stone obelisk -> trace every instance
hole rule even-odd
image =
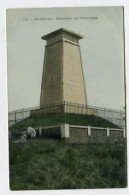
[[[42,79],[41,90],[40,103],[40,107],[43,107],[47,105],[56,104],[63,102],[68,102],[76,104],[81,104],[85,106],[86,106],[86,98],[84,82],[82,66],[81,62],[81,58],[79,44],[79,40],[83,38],[81,35],[63,28],[60,29],[55,31],[42,37],[43,40],[47,40],[46,41],[44,60],[43,72]]]

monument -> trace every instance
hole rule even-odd
[[[41,107],[46,105],[64,102],[64,101],[73,103],[82,104],[86,106],[86,99],[84,83],[82,67],[81,60],[79,44],[79,40],[83,38],[82,36],[78,34],[68,30],[62,28],[58,30],[46,35],[42,37],[42,39],[47,41],[45,48],[44,64],[42,80],[41,92],[40,105]]]
[[[41,37],[41,38],[47,42],[45,48],[44,61],[42,79],[41,87],[40,102],[40,109],[35,110],[31,111],[31,115],[46,112],[53,112],[53,110],[56,112],[67,112],[89,114],[93,114],[96,112],[91,109],[89,109],[85,106],[87,106],[86,93],[85,89],[83,71],[82,66],[81,55],[80,51],[79,40],[83,38],[83,36],[77,33],[71,31],[64,28],[61,28],[46,35]],[[65,103],[70,103],[70,112],[67,108],[67,111]],[[64,106],[59,109],[59,105],[64,103]],[[48,107],[51,105],[55,105],[54,109]],[[78,111],[74,108],[78,106]],[[57,109],[55,108],[57,104]]]

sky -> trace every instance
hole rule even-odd
[[[87,98],[88,105],[123,110],[124,104],[125,104],[124,97],[124,52],[123,29],[123,12],[122,7],[88,7],[86,8],[63,8],[41,9],[43,8],[35,9],[13,9],[7,10],[7,57],[8,79],[8,99],[9,111],[25,108],[29,108],[39,106],[40,102],[40,95],[42,75],[43,68],[44,52],[46,42],[40,37],[63,27],[80,34],[85,37],[79,41],[81,52],[82,62]]]

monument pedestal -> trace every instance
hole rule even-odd
[[[80,51],[79,40],[83,38],[81,35],[63,28],[55,31],[42,37],[42,39],[48,41],[45,47],[45,51],[43,71],[41,88],[40,103],[40,109],[35,110],[31,111],[31,115],[41,114],[45,113],[62,112],[72,113],[85,114],[95,114],[95,112],[91,109],[86,108],[86,94],[82,67]],[[60,102],[70,102],[70,107],[64,104],[60,104]]]
[[[43,71],[40,102],[40,107],[42,107],[46,105],[54,104],[58,104],[60,102],[64,102],[64,101],[73,103],[82,104],[86,106],[86,99],[84,83],[82,67],[81,60],[79,45],[79,40],[83,38],[82,36],[78,34],[63,28],[46,35],[42,37],[42,39],[47,41],[45,48],[44,64]]]

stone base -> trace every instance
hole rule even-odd
[[[54,126],[38,127],[34,129],[37,131],[40,136],[44,136],[54,138],[58,138],[63,140],[67,143],[123,143],[125,142],[124,131],[126,130],[122,129],[118,129],[106,128],[99,127],[83,126],[75,126],[67,124],[63,124],[58,126]],[[112,131],[114,131],[113,133],[112,135]]]
[[[65,105],[61,104],[63,105],[46,106],[42,108],[33,110],[30,111],[30,116],[35,116],[42,115],[48,113],[62,113],[60,112],[67,113],[71,113],[82,114],[93,115],[97,115],[97,110],[96,110],[89,108],[88,108],[84,106],[68,105],[67,104]]]

